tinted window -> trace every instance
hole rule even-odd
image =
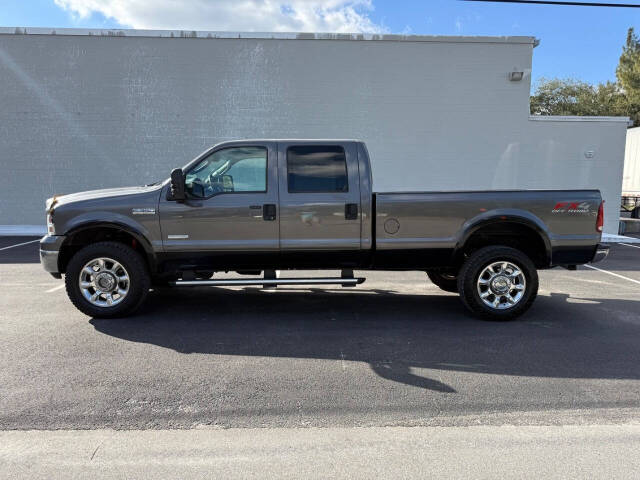
[[[186,174],[186,191],[195,197],[206,198],[218,193],[233,193],[266,192],[267,164],[267,150],[263,147],[234,147],[217,151],[205,158]]]
[[[348,192],[348,186],[346,160],[344,149],[339,146],[294,146],[288,148],[287,153],[288,187],[288,191],[292,193],[335,192]]]

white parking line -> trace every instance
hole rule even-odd
[[[620,243],[620,245],[628,246],[629,247],[636,248],[640,249],[640,246],[623,243]]]
[[[0,248],[0,251],[4,250],[21,246],[37,242],[41,241],[39,240],[41,239],[37,239],[35,240],[34,240],[9,246]]]
[[[640,281],[615,273],[601,269],[598,268],[590,265],[583,265],[586,267],[617,277],[640,285]]]
[[[46,293],[51,293],[61,289],[65,287],[65,286],[64,282],[63,284],[57,286],[46,291]]]

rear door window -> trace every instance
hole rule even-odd
[[[318,146],[307,145],[303,146],[292,146],[287,149],[287,172],[288,192],[293,193],[317,193],[348,192],[348,185],[346,159],[344,148],[340,146],[324,145]]]

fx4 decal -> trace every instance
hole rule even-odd
[[[552,213],[590,213],[590,202],[583,202],[579,203],[575,202],[558,202],[552,210]]]

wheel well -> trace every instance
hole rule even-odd
[[[132,234],[127,231],[116,227],[100,226],[85,228],[68,234],[66,239],[61,248],[59,258],[59,266],[61,274],[65,272],[68,263],[75,253],[85,246],[102,241],[114,241],[125,244],[140,253],[140,254],[150,269],[152,261],[149,254],[139,240]]]
[[[534,228],[522,223],[506,221],[500,221],[483,226],[474,232],[469,236],[460,250],[459,260],[463,261],[464,257],[483,247],[495,245],[502,245],[511,247],[519,250],[526,254],[533,262],[537,268],[541,268],[548,267],[550,259],[547,250],[546,244],[541,234]]]

